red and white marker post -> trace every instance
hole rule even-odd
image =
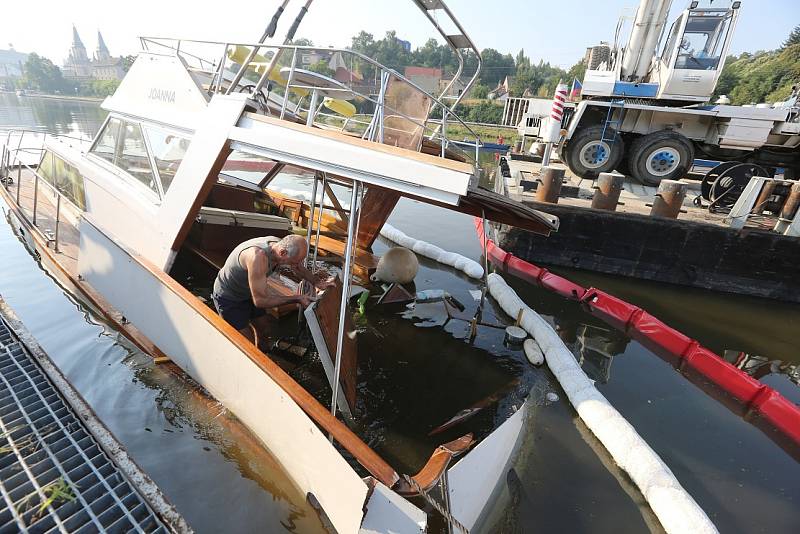
[[[547,129],[543,138],[545,142],[545,147],[542,160],[542,167],[549,165],[550,157],[553,145],[559,141],[564,108],[568,92],[567,84],[559,82],[555,92]]]

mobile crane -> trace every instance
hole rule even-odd
[[[784,168],[784,178],[797,178],[800,170],[800,109],[797,87],[787,101],[772,105],[740,106],[708,103],[720,77],[740,11],[741,1],[723,2],[718,0],[692,1],[667,30],[666,23],[672,0],[641,0],[626,43],[621,42],[626,18],[619,19],[613,44],[604,44],[590,48],[580,101],[565,106],[558,149],[560,156],[574,174],[583,178],[593,178],[603,172],[617,170],[648,185],[657,185],[662,179],[676,179],[685,175],[697,158],[728,162],[735,161],[749,164],[737,167],[736,181],[745,183],[751,175],[772,176],[777,168]],[[549,127],[550,100],[527,99],[517,126],[521,135],[536,138]]]

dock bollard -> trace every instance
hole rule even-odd
[[[542,167],[540,173],[539,180],[539,184],[536,190],[536,202],[557,203],[566,170],[552,167]]]
[[[779,215],[779,219],[774,229],[775,232],[784,233],[789,226],[790,226],[800,207],[800,181],[792,185],[789,195],[784,203],[784,204]]]
[[[616,173],[601,173],[596,181],[596,188],[593,197],[591,207],[595,209],[599,209],[611,211],[615,211],[624,182],[624,175]]]
[[[656,216],[677,219],[679,213],[686,195],[687,184],[676,180],[662,180],[659,185],[658,190],[653,202],[650,216]]]

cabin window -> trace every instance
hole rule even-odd
[[[121,132],[121,138],[119,143],[120,149],[116,165],[157,194],[159,193],[158,188],[148,155],[147,150],[141,128],[138,124],[125,122]]]
[[[684,34],[679,46],[677,59],[675,65],[675,69],[694,70],[715,70],[719,63],[727,35],[730,17],[690,16],[688,20]]]
[[[113,118],[109,120],[91,151],[94,154],[114,164],[115,160],[116,147],[119,134],[120,125],[121,121],[117,119]]]
[[[136,123],[114,118],[110,118],[90,152],[104,159],[131,176],[155,193],[159,194],[157,182],[151,164],[141,127]]]
[[[185,138],[166,131],[148,126],[144,126],[145,131],[161,182],[162,188],[165,193],[168,190],[187,151],[190,141]]]
[[[52,185],[62,194],[75,205],[83,211],[85,208],[85,204],[84,181],[82,176],[75,167],[67,163],[61,158],[48,150],[44,153],[38,168],[39,175],[46,181]]]

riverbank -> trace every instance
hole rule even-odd
[[[60,95],[37,93],[25,93],[21,98],[39,98],[55,100],[60,100],[78,102],[83,102],[98,103],[103,101],[105,97]],[[0,91],[0,93],[7,94],[16,94],[16,91]]]

